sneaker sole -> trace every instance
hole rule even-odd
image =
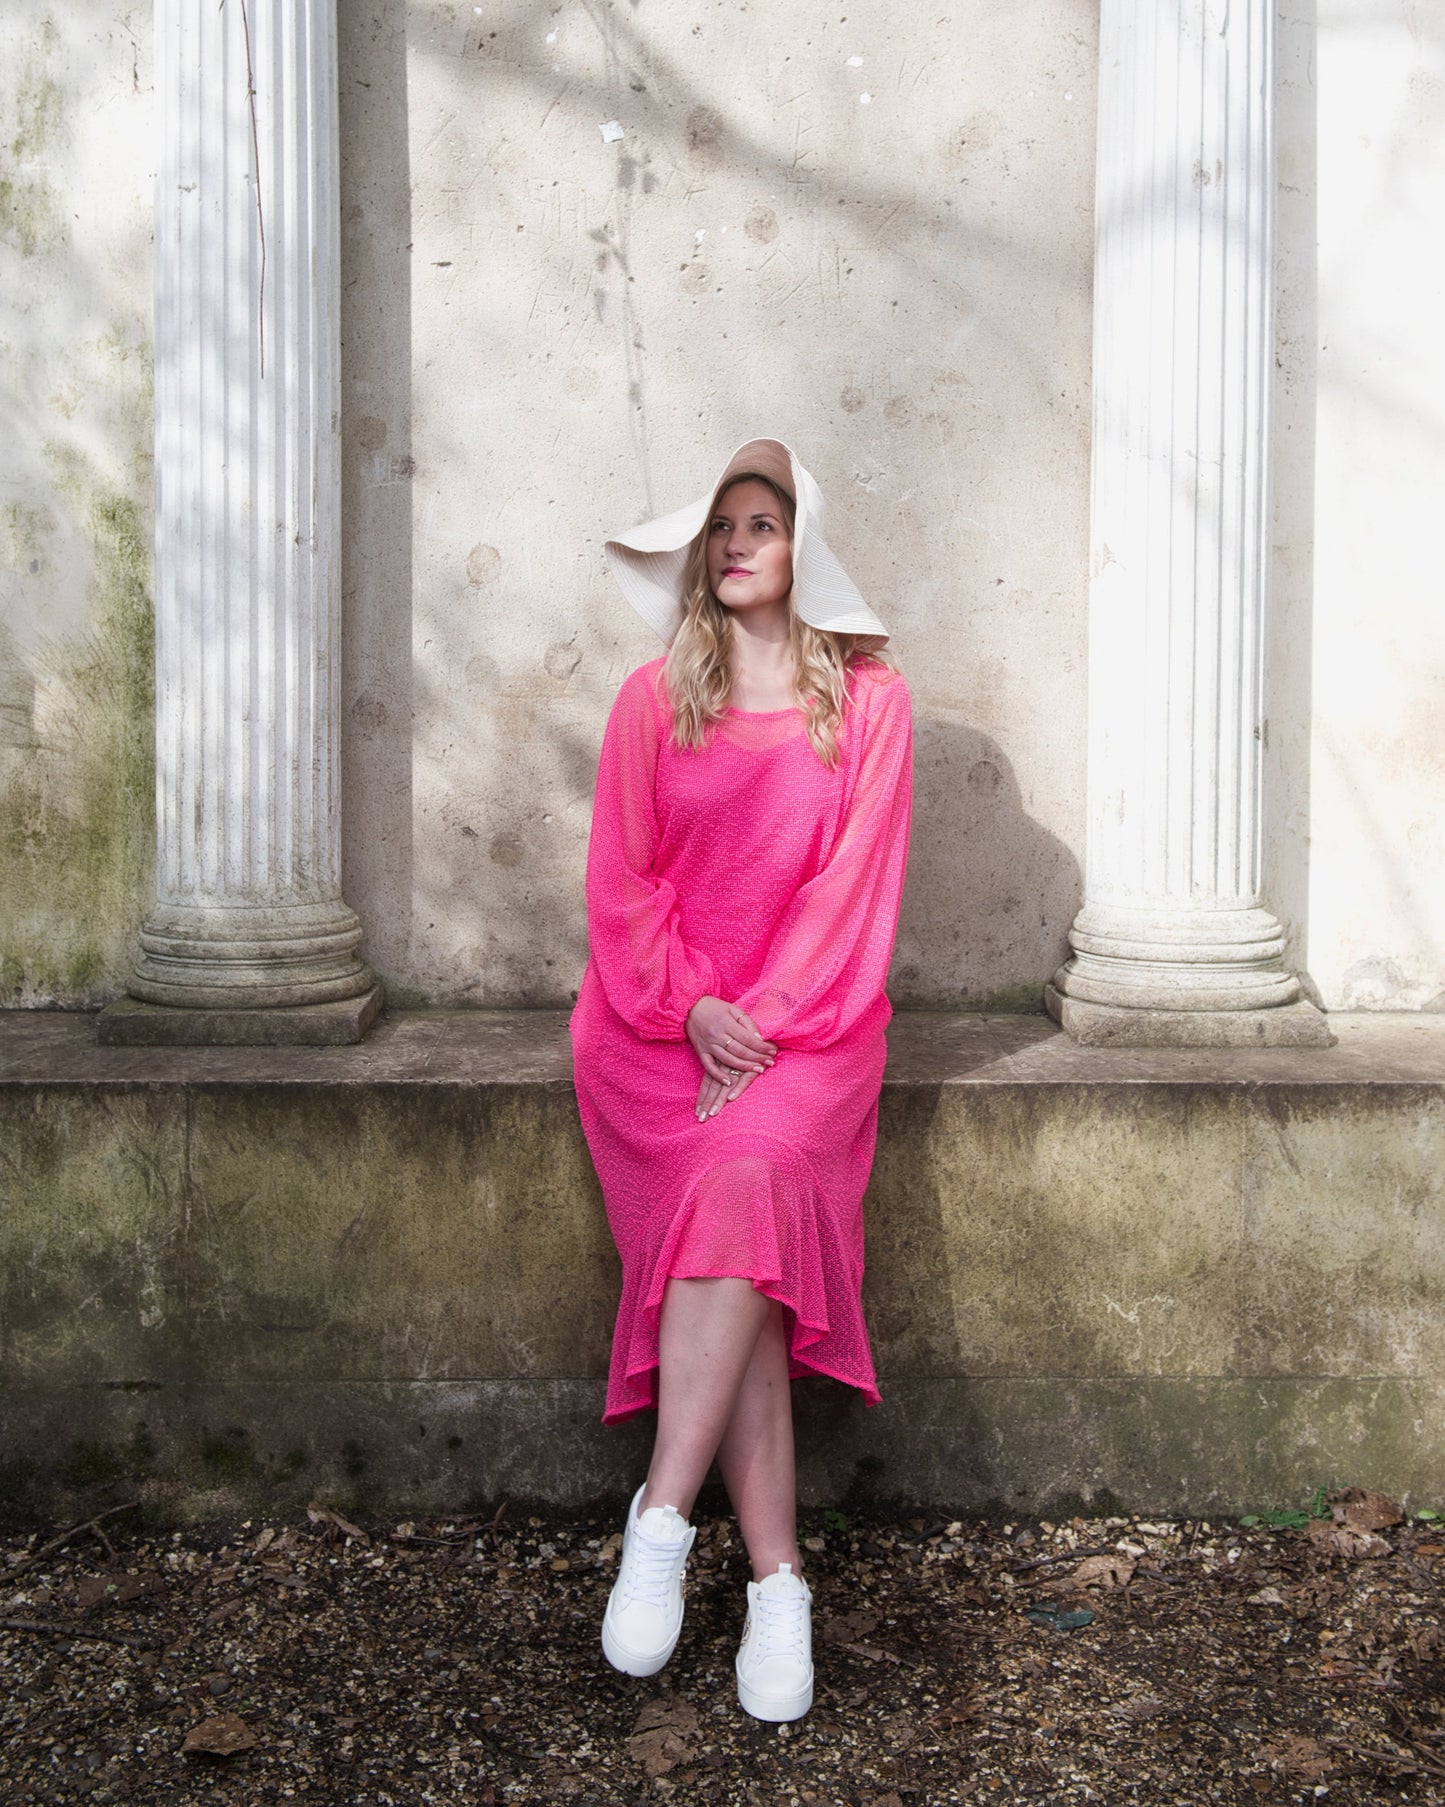
[[[768,1722],[783,1722],[795,1720],[804,1716],[813,1704],[814,1689],[811,1675],[804,1688],[783,1696],[763,1694],[755,1690],[737,1673],[737,1691],[740,1704],[751,1717]]]
[[[660,1654],[641,1654],[628,1649],[614,1634],[608,1619],[604,1617],[601,1638],[603,1652],[610,1665],[619,1672],[640,1678],[656,1674],[667,1664],[675,1650],[681,1630]]]

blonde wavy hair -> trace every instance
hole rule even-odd
[[[681,585],[683,619],[667,656],[662,678],[672,717],[672,739],[678,747],[697,751],[709,744],[714,726],[729,708],[731,689],[732,616],[712,592],[707,569],[707,547],[713,519],[724,494],[742,482],[757,481],[769,489],[778,501],[791,542],[796,514],[795,501],[783,488],[762,473],[745,471],[732,474],[715,495],[704,528],[688,547]],[[790,604],[789,614],[795,700],[805,713],[805,732],[823,765],[835,769],[840,758],[839,740],[847,699],[847,675],[864,659],[887,665],[878,639],[820,630],[803,621]]]

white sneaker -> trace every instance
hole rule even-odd
[[[618,1574],[605,1611],[602,1632],[602,1649],[612,1667],[636,1677],[653,1675],[666,1664],[678,1642],[683,1616],[683,1581],[687,1557],[695,1539],[695,1530],[670,1504],[637,1514],[644,1488],[639,1488],[629,1508]]]
[[[794,1721],[808,1712],[813,1700],[814,1674],[811,1653],[811,1591],[787,1562],[760,1583],[748,1583],[747,1593],[749,1610],[735,1664],[739,1702],[747,1713],[763,1721]]]

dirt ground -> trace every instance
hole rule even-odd
[[[737,1706],[731,1667],[743,1615],[745,1562],[727,1520],[701,1518],[682,1641],[668,1669],[647,1682],[615,1676],[601,1657],[597,1631],[619,1545],[614,1521],[530,1517],[512,1509],[486,1520],[357,1525],[320,1506],[294,1520],[158,1533],[124,1508],[86,1527],[5,1537],[0,1619],[0,1797],[7,1807],[44,1803],[266,1803],[297,1799],[356,1807],[493,1807],[497,1803],[901,1807],[953,1802],[1246,1803],[1445,1803],[1445,1523],[1400,1518],[1379,1495],[1355,1495],[1253,1526],[1113,1518],[1013,1526],[825,1514],[805,1525],[814,1614],[817,1701],[807,1720],[782,1729],[751,1722]]]

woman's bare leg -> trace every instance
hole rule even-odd
[[[639,1511],[671,1503],[685,1519],[690,1513],[734,1409],[772,1302],[744,1277],[669,1279],[660,1320],[658,1423],[653,1455]]]
[[[775,1573],[781,1563],[790,1563],[794,1574],[802,1574],[796,1527],[796,1486],[788,1352],[781,1305],[768,1300],[769,1309],[717,1451],[718,1461],[753,1567],[755,1581]]]

